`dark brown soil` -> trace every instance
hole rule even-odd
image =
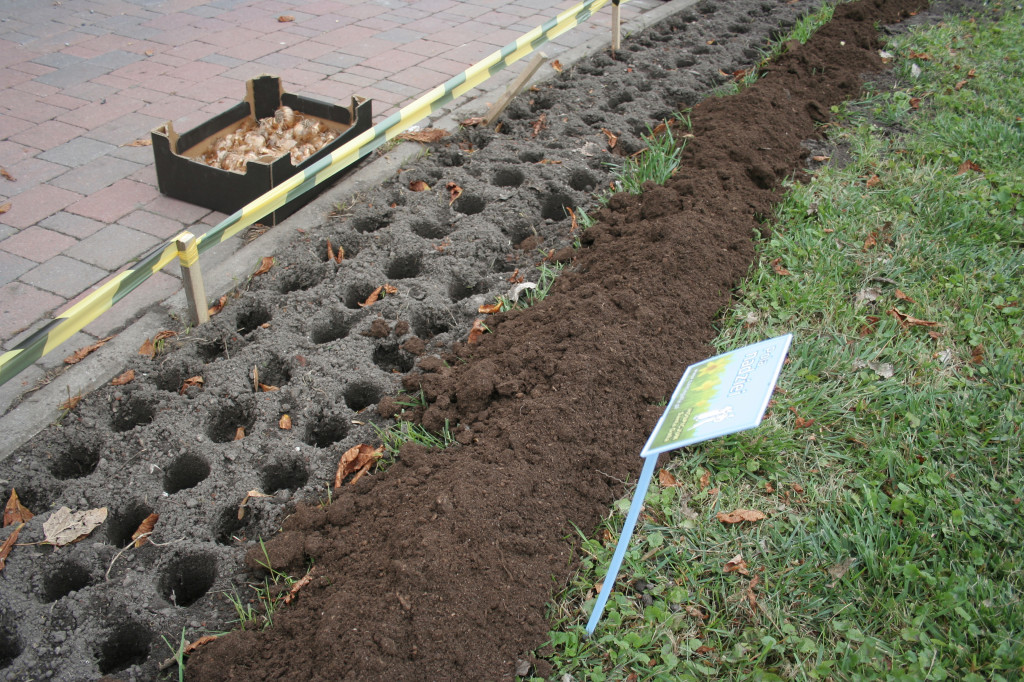
[[[419,417],[430,429],[453,423],[461,446],[439,452],[408,445],[388,474],[362,479],[351,493],[325,508],[301,507],[267,546],[275,568],[301,573],[312,558],[315,577],[294,604],[276,613],[273,628],[260,632],[234,632],[199,650],[187,666],[190,680],[373,680],[510,679],[517,661],[546,641],[545,605],[574,567],[574,526],[591,531],[640,466],[637,454],[684,367],[709,355],[714,321],[755,257],[754,235],[780,195],[780,179],[799,172],[805,153],[800,141],[814,137],[832,105],[857,94],[863,74],[882,69],[875,25],[897,22],[922,4],[919,0],[863,0],[837,8],[833,21],[804,46],[793,45],[757,84],[734,96],[708,99],[692,110],[693,134],[676,177],[665,188],[651,187],[642,196],[616,195],[598,215],[599,223],[583,235],[583,247],[548,299],[527,311],[495,315],[486,320],[491,331],[475,346],[457,346],[447,358],[420,357],[420,373],[406,377],[407,389],[423,388],[430,405]]]

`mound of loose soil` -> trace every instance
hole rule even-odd
[[[246,583],[263,574],[258,538],[275,536],[265,547],[273,567],[300,576],[313,561],[313,578],[264,632],[235,632],[199,649],[188,665],[190,680],[510,679],[516,662],[545,641],[544,605],[573,569],[575,527],[592,530],[640,467],[637,454],[685,366],[709,355],[713,321],[754,257],[753,235],[778,196],[779,179],[801,171],[803,148],[832,105],[857,93],[861,75],[881,69],[874,26],[900,20],[918,0],[866,0],[837,9],[834,21],[805,46],[793,45],[756,85],[735,96],[704,100],[692,113],[693,133],[676,178],[639,196],[615,195],[576,249],[567,207],[588,206],[592,191],[608,185],[611,165],[642,148],[640,135],[752,64],[765,38],[811,8],[781,0],[703,1],[626,41],[619,55],[598,54],[521,97],[506,111],[499,133],[473,130],[443,141],[392,180],[295,239],[269,272],[247,283],[211,324],[169,340],[154,360],[138,358],[134,382],[94,392],[73,412],[0,464],[0,480],[38,514],[23,528],[19,542],[39,542],[49,509],[109,506],[110,518],[86,540],[62,549],[18,545],[0,577],[0,673],[10,679],[152,679],[181,630],[226,629],[236,616],[224,593],[252,601]],[[403,415],[438,430],[448,421],[460,445],[438,452],[408,444],[392,468],[337,490],[326,504],[340,453],[375,436],[404,407],[394,398],[400,389],[425,395],[427,404]],[[526,311],[493,315],[479,345],[462,345],[479,305],[506,293],[519,276],[534,280],[542,256],[569,265],[547,300]],[[121,552],[143,519],[159,512],[151,544]],[[384,282],[398,289],[370,306],[359,305]],[[340,263],[327,258],[327,242],[345,254]],[[250,489],[270,495],[240,504]],[[411,192],[413,181],[424,181],[431,190]],[[451,203],[448,182],[464,191]],[[613,149],[603,128],[618,136]]]

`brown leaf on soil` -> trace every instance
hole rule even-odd
[[[20,531],[23,526],[23,524],[16,527],[1,545],[0,543],[0,571],[3,571],[7,558],[15,545],[17,541]]]
[[[709,486],[710,482],[710,472],[706,470],[700,479],[700,489],[703,490]]]
[[[756,607],[756,596],[754,589],[760,581],[760,575],[755,575],[751,580],[746,591],[746,596],[752,610]]]
[[[77,395],[70,397],[65,401],[60,404],[60,409],[68,411],[72,411],[76,408],[83,398],[82,394],[77,394]]]
[[[749,575],[748,567],[741,554],[738,554],[724,564],[723,569],[723,573],[737,572],[743,575]]]
[[[554,164],[556,165],[564,163],[562,162],[564,161],[560,160],[540,159],[542,160],[536,163],[543,165],[548,164]]]
[[[326,243],[328,261],[335,262],[335,253],[331,244],[330,239],[327,239],[327,245]]]
[[[244,509],[250,499],[261,498],[268,498],[273,496],[257,490],[249,490],[238,507],[237,518],[241,521],[244,517]]]
[[[193,653],[200,647],[217,639],[218,635],[204,635],[196,640],[187,644],[183,652],[186,656]]]
[[[151,138],[140,138],[128,143],[121,145],[123,147],[138,147],[151,146],[152,142]]]
[[[64,363],[70,365],[76,364],[92,353],[97,350],[114,337],[115,336],[108,336],[88,346],[82,348],[64,359]]]
[[[983,172],[982,168],[976,163],[970,160],[964,160],[958,167],[956,175],[964,174],[970,171],[981,173]]]
[[[798,429],[803,428],[807,428],[811,426],[815,423],[815,419],[806,419],[802,417],[797,416],[794,423],[794,427]]]
[[[275,262],[274,257],[268,256],[262,258],[261,263],[259,267],[252,275],[254,277],[264,274],[270,270],[273,266]]]
[[[258,383],[258,392],[274,392],[280,390],[279,387],[262,383]]]
[[[364,302],[358,302],[359,307],[365,307],[369,306],[373,304],[379,299],[380,295],[383,290],[383,286],[378,286],[367,298]]]
[[[292,421],[288,413],[281,416],[279,423],[279,428],[283,430],[290,430],[292,427]]]
[[[679,483],[672,473],[662,468],[659,472],[659,484],[663,487],[678,487]]]
[[[236,441],[244,439],[245,435],[245,428],[241,426],[238,426],[235,435],[232,441]]]
[[[791,275],[791,272],[781,265],[781,258],[776,258],[771,261],[771,266],[774,272],[778,275],[783,276],[787,276]]]
[[[360,444],[351,448],[343,454],[339,461],[335,478],[334,487],[338,489],[349,475],[367,471],[383,454],[383,447],[374,448],[365,444]],[[355,483],[358,478],[354,478],[351,483]]]
[[[73,512],[67,507],[63,507],[51,514],[43,524],[44,542],[58,547],[73,543],[85,538],[107,518],[107,508],[105,507],[78,512]]]
[[[708,617],[700,608],[689,605],[684,605],[684,609],[687,614],[692,617],[697,618],[704,620]]]
[[[135,376],[135,371],[131,369],[126,371],[111,381],[111,385],[116,386],[122,386],[127,384],[134,380]]]
[[[919,109],[921,99],[916,97],[915,98],[911,98],[909,102],[912,109]]]
[[[312,581],[313,575],[312,570],[302,578],[294,583],[291,587],[287,595],[283,599],[284,604],[290,604],[297,596],[298,592]]]
[[[822,155],[816,155],[811,157],[813,161],[821,163],[826,162],[830,160],[830,156]]]
[[[552,61],[551,64],[552,68],[558,72],[561,73],[563,69],[562,65],[559,60],[555,59],[557,60]]]
[[[874,174],[868,178],[866,182],[866,187],[871,188],[881,184],[881,178],[876,174]]]
[[[277,18],[278,22],[282,23],[293,22],[295,19],[295,17],[290,15],[282,15]]]
[[[217,302],[208,309],[208,314],[211,316],[215,315],[221,312],[227,301],[228,297],[227,295],[224,295],[219,298]]]
[[[972,364],[979,365],[983,363],[985,354],[985,350],[984,345],[980,344],[972,348],[971,353],[971,360]]]
[[[484,122],[485,118],[477,116],[479,117],[471,117],[461,121],[460,125],[468,127],[476,126]]]
[[[383,293],[387,295],[393,295],[397,294],[398,290],[396,286],[388,284],[384,284],[383,287]]]
[[[502,304],[500,302],[496,302],[491,304],[486,304],[479,306],[478,313],[483,314],[493,314],[499,312]]]
[[[0,167],[0,176],[9,181],[14,182],[16,181],[16,178],[5,168]]]
[[[446,184],[446,188],[449,193],[450,198],[449,205],[450,207],[462,194],[464,189],[454,182],[449,182]]]
[[[448,131],[442,129],[429,128],[413,132],[406,132],[396,136],[397,139],[405,140],[423,143],[434,143],[449,135]]]
[[[467,342],[469,345],[473,345],[479,342],[483,334],[489,331],[481,319],[474,320],[474,322],[470,331]]]
[[[525,279],[519,274],[519,270],[517,267],[507,281],[511,283],[522,283]]]
[[[546,128],[546,114],[541,114],[539,118],[532,124],[532,133],[531,137],[536,137],[542,129]]]
[[[942,326],[938,323],[933,321],[925,321],[906,314],[894,307],[886,312],[891,315],[892,315],[905,330],[911,326],[918,326],[931,327]]]
[[[4,509],[2,526],[6,527],[15,523],[25,523],[35,516],[25,507],[21,503],[15,489],[12,488],[11,495]]]
[[[188,388],[197,386],[202,387],[204,383],[203,376],[198,375],[185,379],[179,391],[179,395],[184,395]]]
[[[0,205],[0,215],[4,214],[9,211],[12,207],[12,203],[11,202],[7,202]]]
[[[152,513],[143,520],[131,537],[134,542],[135,548],[139,548],[144,545],[149,538],[149,534],[151,534],[159,517],[159,513]]]
[[[571,207],[564,207],[566,211],[569,215],[571,219],[571,223],[570,230],[571,233],[578,229],[578,222],[577,217],[575,213]]]
[[[877,233],[873,231],[867,236],[864,242],[863,249],[861,250],[867,251],[873,248],[877,245]]]
[[[900,289],[896,289],[895,293],[895,297],[899,300],[904,300],[911,303],[917,302]]]
[[[425,182],[421,180],[416,180],[409,183],[409,189],[414,192],[418,192],[429,191],[430,189],[429,185]]]
[[[720,522],[728,524],[734,524],[744,522],[757,522],[768,517],[764,513],[756,510],[737,509],[731,512],[720,512],[715,516]]]
[[[614,149],[617,143],[618,139],[617,135],[605,128],[601,128],[601,132],[605,134],[608,140],[608,145],[609,149]]]

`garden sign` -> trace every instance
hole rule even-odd
[[[587,626],[587,635],[592,635],[600,619],[614,584],[637,520],[660,453],[676,449],[758,426],[761,421],[793,337],[788,334],[724,353],[688,367],[676,388],[666,408],[640,454],[645,461],[617,546]]]

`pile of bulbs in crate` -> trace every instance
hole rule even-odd
[[[298,165],[335,139],[339,134],[330,129],[318,119],[307,117],[287,106],[282,106],[275,111],[274,116],[261,119],[257,123],[250,117],[238,129],[216,140],[211,149],[202,156],[202,161],[207,165],[229,171],[245,172],[245,162],[258,160],[268,162],[290,153],[292,165]]]

